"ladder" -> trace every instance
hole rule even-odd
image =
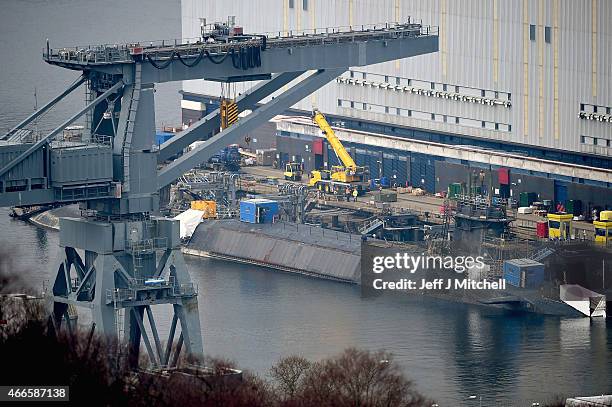
[[[142,69],[141,64],[137,63],[135,66],[135,72],[134,81],[132,85],[131,96],[129,100],[129,104],[127,114],[124,135],[123,150],[123,176],[124,180],[122,190],[129,193],[130,187],[129,179],[130,167],[130,153],[136,115],[138,108],[138,103],[140,98],[141,84],[141,77]]]

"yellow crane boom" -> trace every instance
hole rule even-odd
[[[354,169],[357,167],[356,164],[341,142],[335,134],[325,117],[321,112],[315,109],[313,112],[313,120],[325,134],[326,138],[341,162],[345,168]]]

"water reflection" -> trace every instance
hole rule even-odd
[[[483,406],[514,400],[542,401],[557,394],[598,394],[610,392],[612,364],[612,337],[609,322],[515,314],[419,296],[385,297],[361,299],[359,287],[307,278],[245,265],[188,257],[186,262],[199,291],[200,315],[206,353],[233,358],[242,367],[265,375],[270,366],[280,357],[296,353],[315,360],[337,353],[350,345],[373,350],[385,349],[392,352],[421,392],[437,398],[441,405],[467,405],[465,399],[472,394],[483,396]],[[18,264],[29,271],[29,281],[34,282],[49,277],[49,264],[58,249],[57,233],[38,229],[23,222],[13,222],[0,211],[0,226],[3,240],[20,242]],[[170,323],[169,307],[155,307],[159,330],[167,333]],[[90,320],[89,315],[80,316],[81,323]]]

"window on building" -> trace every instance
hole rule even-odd
[[[366,72],[362,72],[362,79],[366,79],[367,75]]]
[[[597,113],[598,111],[598,107],[597,106],[593,106],[593,113]]]
[[[495,130],[499,130],[499,123],[495,123]]]
[[[511,124],[508,124],[507,128],[508,126],[508,132],[511,132],[512,130]]]
[[[289,6],[289,8],[294,8],[294,0],[288,0]]]
[[[581,144],[585,144],[585,136],[582,136],[581,134],[580,139]]]
[[[611,109],[610,107],[606,107],[606,114],[609,114],[607,115],[611,114]]]
[[[455,86],[455,93],[460,93],[460,88],[459,86]]]
[[[389,112],[389,107],[387,106],[385,106],[385,113],[388,114]]]
[[[486,122],[485,121],[481,121],[481,127],[484,128],[486,127]]]
[[[350,77],[353,78],[354,78],[354,71],[351,70],[350,73]]]
[[[551,43],[551,28],[552,27],[546,26],[544,32],[544,38],[546,43]]]
[[[389,76],[385,75],[384,78],[384,82],[387,83],[389,82]]]
[[[401,115],[401,110],[400,108],[396,108],[396,115],[399,115],[397,116]]]
[[[307,11],[308,9],[308,0],[303,0],[302,4],[303,8],[303,10]]]
[[[582,103],[580,105],[580,111],[585,111],[585,105],[586,104]]]
[[[445,122],[446,124],[447,120],[447,115],[444,115],[443,118],[443,122]]]
[[[435,114],[433,113],[431,113],[431,120],[434,120],[435,122]]]
[[[350,103],[350,107],[352,108],[356,107],[354,105],[354,103],[352,100]]]
[[[430,89],[433,89],[431,90],[435,89],[435,83],[433,82],[431,82],[430,87]]]
[[[499,99],[499,92],[497,91],[494,92],[494,97],[495,99]]]
[[[507,95],[507,100],[510,101],[511,101],[511,95],[509,92]]]
[[[486,95],[486,91],[485,90],[481,90],[481,97],[485,97]]]
[[[443,84],[443,91],[447,91],[447,84]]]
[[[362,104],[362,109],[365,110],[367,110],[367,104],[365,103]]]
[[[400,85],[401,82],[399,77],[396,77],[396,85]]]
[[[536,39],[536,26],[532,24],[530,26],[530,39],[531,41],[535,41]]]
[[[337,99],[339,100],[336,102],[338,102],[338,106],[340,106],[341,108],[342,104],[342,100],[341,99]]]
[[[459,117],[455,117],[455,123],[458,124],[459,124],[459,121],[460,123]]]

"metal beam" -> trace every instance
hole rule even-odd
[[[5,140],[9,138],[13,133],[27,125],[33,121],[44,113],[52,107],[59,101],[69,94],[77,88],[83,83],[87,80],[87,76],[82,75],[71,85],[64,91],[49,102],[26,118],[6,133],[4,136],[0,137],[0,140]]]
[[[177,367],[178,365],[179,358],[182,348],[184,341],[184,339],[183,332],[181,332],[178,339],[176,348],[171,362],[169,366],[170,367]]]
[[[141,336],[146,348],[150,359],[153,366],[158,366],[158,361],[156,357],[146,332],[142,321],[143,315],[141,312],[134,307],[130,307],[131,311],[134,318],[139,328]]]
[[[3,168],[0,171],[0,177],[5,174],[35,151],[45,144],[71,124],[88,111],[90,110],[117,90],[123,85],[123,81],[119,81],[109,89],[94,100],[50,133],[34,144]]]
[[[355,35],[354,41],[344,39],[346,42],[311,44],[302,46],[269,48],[261,53],[261,66],[250,68],[246,71],[234,67],[230,56],[222,64],[214,64],[205,57],[195,67],[188,67],[175,60],[165,69],[157,69],[147,61],[142,62],[142,83],[159,83],[182,80],[227,78],[247,73],[251,75],[267,74],[281,71],[288,72],[305,71],[319,69],[339,69],[350,66],[363,66],[425,54],[438,51],[438,37],[434,35],[429,36],[389,38],[383,40],[373,39],[367,40]],[[113,69],[113,64],[102,66],[90,66],[95,70],[106,70]],[[184,57],[186,62],[193,63],[196,57]]]
[[[259,126],[318,89],[344,72],[347,68],[324,70],[317,71],[294,86],[240,120],[235,124],[209,139],[193,150],[185,154],[158,172],[158,189],[171,183],[189,170],[206,161],[214,154],[228,144],[237,143],[243,135],[254,130]]]
[[[74,292],[74,297],[77,298],[81,292],[85,285],[93,274],[95,273],[95,269],[93,265],[93,263],[89,268],[89,269],[83,278],[82,278],[80,283],[75,293]]]
[[[205,139],[207,135],[219,129],[220,125],[220,112],[218,108],[191,126],[186,130],[161,145],[158,157],[158,163],[162,163],[172,156],[178,153],[195,141]],[[299,72],[287,72],[276,75],[268,81],[259,83],[259,84],[246,93],[238,97],[236,101],[239,112],[247,109],[251,109],[260,101],[273,93],[305,72],[304,70]]]
[[[145,308],[151,329],[155,344],[160,364],[164,364],[162,359],[164,356],[163,356],[161,344],[160,340],[153,314],[150,306],[148,304]]]
[[[168,364],[171,352],[177,325],[178,319],[176,312],[173,312],[173,318],[171,324],[168,341],[166,345],[166,349],[163,357],[162,364],[162,365],[167,366]]]

